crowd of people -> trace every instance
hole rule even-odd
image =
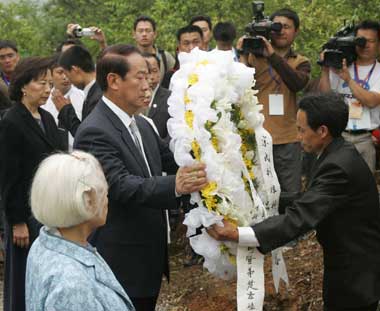
[[[301,29],[298,14],[290,9],[281,9],[271,15],[269,20],[282,25],[281,31],[272,33],[270,39],[262,37],[264,45],[262,56],[243,50],[244,35],[236,41],[236,28],[231,22],[220,22],[213,26],[209,16],[194,16],[187,25],[177,30],[176,56],[156,46],[157,23],[148,16],[137,17],[133,25],[134,45],[119,43],[108,45],[103,30],[91,26],[91,38],[99,42],[100,52],[96,60],[80,40],[74,36],[79,24],[68,24],[68,39],[61,43],[52,57],[29,57],[21,59],[15,42],[0,40],[0,193],[5,261],[4,286],[4,311],[40,310],[123,310],[154,311],[164,274],[169,281],[168,242],[170,238],[170,220],[178,215],[179,207],[189,208],[188,194],[199,191],[207,185],[207,167],[201,163],[187,167],[178,167],[168,146],[170,139],[166,125],[169,118],[167,101],[170,96],[170,79],[179,68],[178,53],[188,53],[193,49],[212,50],[212,36],[218,50],[230,51],[232,58],[254,68],[257,93],[265,118],[264,127],[272,135],[274,164],[284,197],[280,204],[280,214],[250,227],[237,227],[229,222],[206,229],[217,240],[231,240],[266,253],[314,229],[324,252],[324,309],[330,311],[354,310],[375,311],[380,297],[380,213],[378,192],[373,174],[376,168],[376,153],[373,132],[380,127],[380,23],[368,20],[360,22],[355,29],[355,36],[365,38],[365,45],[356,47],[356,60],[350,65],[343,59],[341,69],[322,66],[320,78],[310,81],[312,62],[292,47]],[[314,155],[312,164],[308,162],[307,186],[302,185],[304,152]],[[301,92],[307,94],[298,102],[297,95]]]

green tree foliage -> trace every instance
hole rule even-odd
[[[20,0],[9,4],[0,4],[0,15],[2,22],[0,37],[16,40],[23,55],[30,55],[35,54],[46,55],[52,53],[59,42],[64,39],[66,25],[71,22],[80,23],[83,27],[95,25],[103,29],[110,44],[118,42],[133,43],[132,31],[134,18],[142,14],[152,16],[157,22],[159,35],[157,39],[157,45],[174,53],[176,45],[175,33],[177,29],[187,24],[192,16],[200,14],[208,14],[215,24],[220,21],[231,21],[236,25],[239,34],[243,35],[245,25],[252,20],[251,1],[243,0],[189,0],[185,1],[169,0],[60,0],[46,0],[39,5],[32,1]],[[266,15],[280,8],[290,7],[299,13],[301,21],[301,29],[295,45],[296,49],[310,58],[314,65],[316,61],[322,45],[343,25],[345,20],[380,19],[379,0],[271,0],[266,2]],[[85,37],[84,42],[95,55],[98,50],[97,43]],[[314,66],[313,73],[318,74],[318,66]]]
[[[0,38],[10,40],[17,42],[20,51],[23,56],[38,55],[47,55],[48,44],[44,41],[44,35],[41,31],[42,22],[37,5],[30,1],[22,0],[17,2],[12,2],[8,4],[4,4],[0,3],[0,18],[1,22],[0,33]]]

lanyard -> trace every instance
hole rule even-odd
[[[1,76],[4,82],[8,87],[10,83],[10,79],[9,81],[8,79],[3,72],[1,72]]]
[[[276,77],[274,74],[273,69],[270,63],[269,67],[268,72],[269,70],[269,74],[273,82],[274,81],[276,84],[276,93],[278,93],[281,85],[281,83]]]
[[[363,89],[368,90],[370,89],[369,82],[370,79],[376,66],[376,60],[373,65],[367,75],[364,80],[362,80],[359,78],[358,69],[356,62],[354,64],[354,79]]]

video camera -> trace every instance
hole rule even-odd
[[[335,36],[329,39],[327,43],[323,45],[324,55],[324,61],[319,60],[317,63],[322,66],[331,67],[337,69],[341,69],[343,59],[346,59],[347,65],[348,66],[354,62],[357,57],[356,50],[356,46],[364,48],[366,44],[366,39],[363,37],[355,37],[354,32],[354,23],[350,23],[349,25],[346,25],[336,32]]]
[[[264,37],[269,40],[272,32],[281,32],[282,28],[282,24],[273,22],[269,20],[269,18],[264,16],[264,1],[253,1],[252,5],[253,9],[254,18],[252,22],[247,25],[245,29],[248,35],[243,41],[243,53],[246,54],[252,53],[256,56],[263,56],[265,44],[262,38],[258,37],[259,36]]]

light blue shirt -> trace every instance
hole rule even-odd
[[[47,228],[42,227],[38,238],[34,242],[28,255],[25,287],[26,311],[81,311],[85,310],[98,311],[131,311],[135,310],[129,298],[102,257],[91,246],[85,247],[50,233]]]

